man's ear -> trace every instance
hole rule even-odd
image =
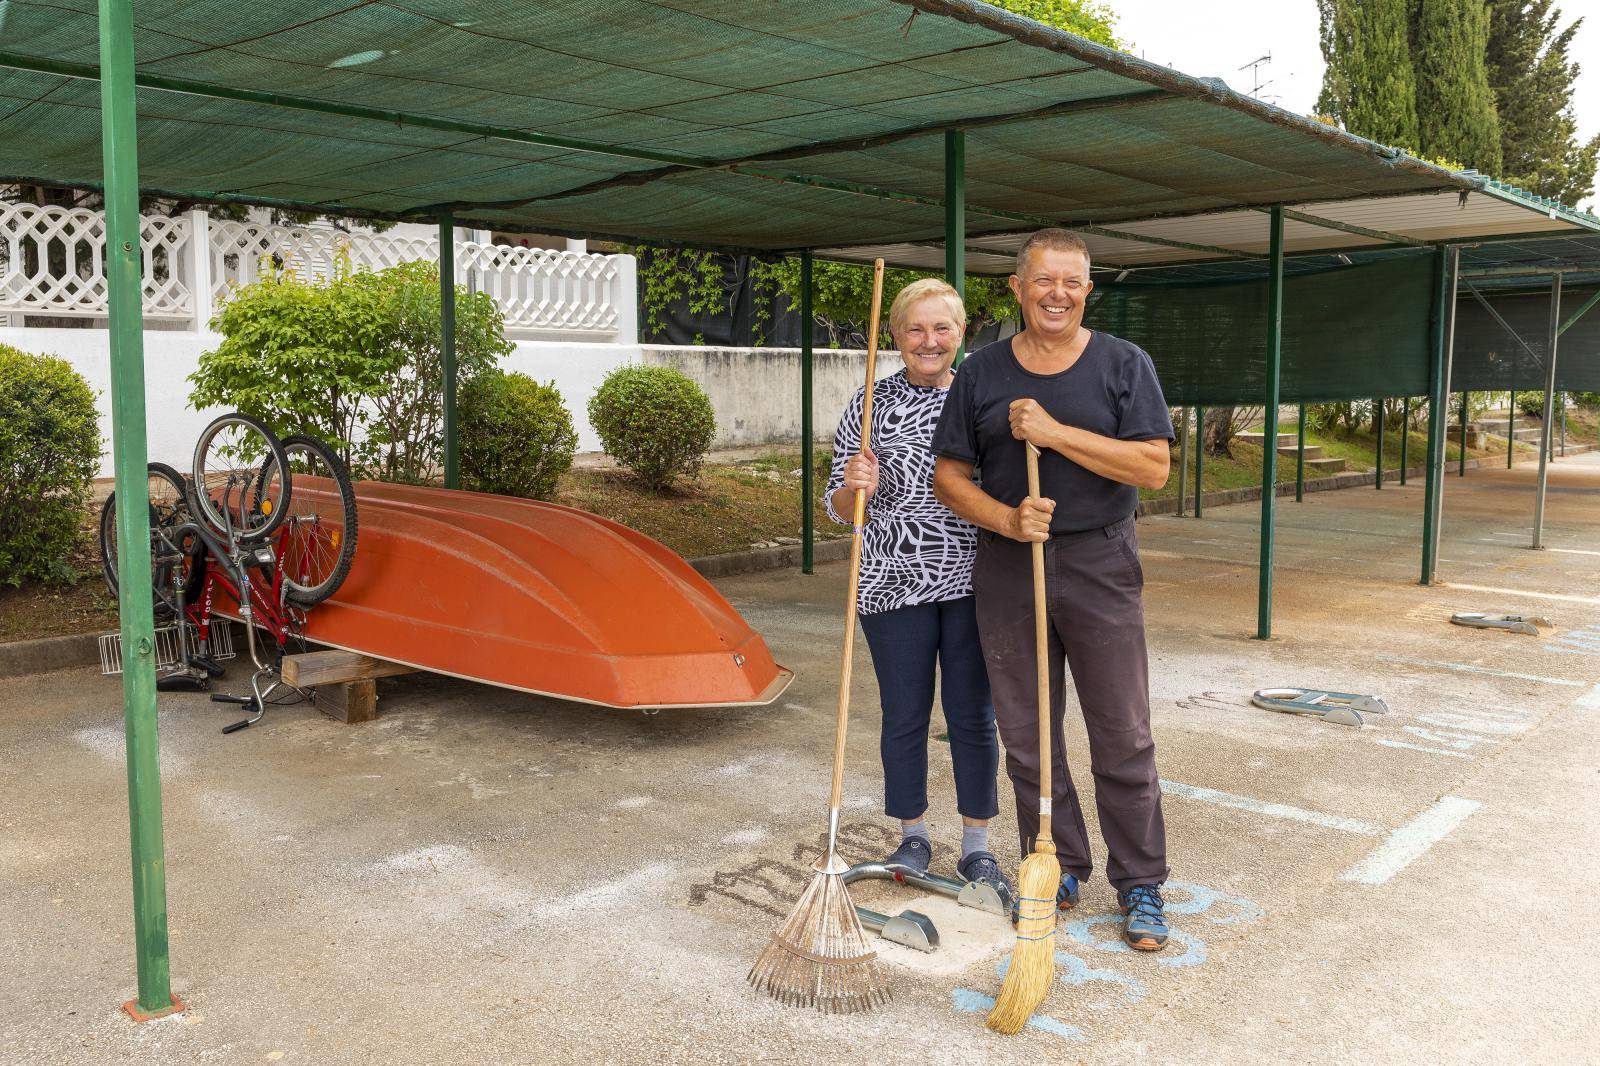
[[[1017,274],[1011,274],[1008,279],[1008,285],[1015,298],[1020,302],[1021,298],[1021,279]]]

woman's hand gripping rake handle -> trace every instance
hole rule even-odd
[[[1035,541],[1031,543],[1035,636],[1037,705],[1038,711],[1040,783],[1039,828],[1034,849],[1047,850],[1041,845],[1048,843],[1054,851],[1051,826],[1052,806],[1052,746],[1048,660],[1048,627],[1045,594],[1045,543]],[[1040,451],[1033,443],[1026,442],[1026,461],[1029,496],[1036,500],[1041,498],[1038,463]]]
[[[856,489],[854,496],[853,526],[843,648],[829,817],[828,852],[823,862],[830,868],[836,864],[836,837],[842,801],[844,763],[857,615],[857,602],[866,508],[866,490]],[[863,453],[870,448],[874,386],[884,275],[884,261],[878,258],[874,263],[873,283],[867,344],[866,382],[863,401],[860,449]]]

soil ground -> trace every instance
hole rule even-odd
[[[880,1063],[893,1056],[934,1064],[1348,1062],[1374,1063],[1591,1062],[1600,972],[1585,905],[1600,868],[1595,792],[1600,752],[1600,453],[1554,464],[1543,553],[1528,550],[1534,468],[1475,470],[1446,482],[1440,586],[1417,585],[1421,483],[1279,502],[1275,641],[1255,642],[1257,504],[1209,508],[1203,520],[1165,516],[1142,520],[1153,713],[1173,869],[1168,888],[1174,941],[1162,955],[1132,955],[1117,942],[1113,895],[1098,876],[1058,928],[1055,983],[1034,1025],[1013,1039],[986,1032],[981,1015],[1013,940],[1006,921],[887,883],[860,885],[858,903],[927,912],[944,935],[933,955],[879,942],[895,998],[875,1014],[838,1017],[770,1004],[747,988],[745,973],[805,880],[824,822],[845,566],[747,575],[717,583],[798,677],[780,701],[765,709],[613,712],[420,675],[383,682],[380,720],[346,727],[305,706],[277,708],[258,727],[223,737],[231,713],[193,694],[160,698],[173,984],[188,1013],[136,1027],[117,1010],[135,985],[119,686],[87,669],[13,680],[0,693],[0,936],[0,1063],[63,1063]],[[858,641],[843,839],[849,860],[881,857],[895,837],[880,809],[874,672]],[[1393,709],[1355,729],[1251,707],[1252,689],[1288,684],[1383,694]],[[948,872],[958,835],[947,747],[933,745],[930,782],[937,869]],[[1449,613],[1465,609],[1543,613],[1559,627],[1540,639],[1451,626]],[[1069,694],[1069,755],[1081,788],[1093,785],[1083,733]],[[1019,859],[1009,807],[997,822],[996,851],[1011,870]]]

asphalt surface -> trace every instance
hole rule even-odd
[[[1058,928],[1057,981],[1034,1025],[1014,1039],[988,1033],[981,1021],[1012,940],[1004,920],[886,882],[858,886],[857,901],[890,912],[915,907],[937,921],[944,943],[932,955],[881,942],[896,997],[875,1014],[835,1017],[766,1003],[745,985],[745,971],[804,883],[823,834],[845,566],[727,578],[718,584],[799,677],[780,702],[764,709],[618,713],[422,676],[382,681],[380,721],[345,727],[304,706],[274,709],[259,727],[222,737],[233,712],[193,695],[162,696],[161,721],[173,985],[187,1012],[136,1026],[118,1011],[135,987],[119,686],[84,670],[22,678],[0,694],[0,1063],[219,1062],[686,1063],[1379,1062],[1600,1062],[1593,1036],[1600,977],[1588,903],[1600,866],[1600,454],[1555,464],[1543,552],[1528,551],[1533,467],[1448,478],[1440,586],[1418,586],[1421,483],[1280,501],[1275,640],[1254,641],[1258,503],[1141,521],[1155,724],[1171,852],[1173,941],[1162,955],[1133,955],[1117,942],[1113,892],[1097,878]],[[873,671],[858,641],[844,839],[851,861],[882,857],[896,836],[880,809]],[[1356,729],[1250,707],[1251,690],[1283,684],[1382,694],[1393,710]],[[936,869],[950,872],[959,835],[946,747],[934,743],[931,775]],[[1542,613],[1558,627],[1540,638],[1452,627],[1452,609]],[[997,822],[995,848],[1008,868],[1019,861],[1008,811]],[[1068,731],[1080,788],[1091,785],[1080,722]]]

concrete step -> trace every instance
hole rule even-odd
[[[1323,475],[1342,472],[1346,470],[1348,465],[1347,460],[1340,458],[1319,458],[1313,459],[1308,457],[1306,463],[1308,473],[1314,472],[1319,475]]]
[[[1292,432],[1286,433],[1280,432],[1278,436],[1278,446],[1281,452],[1284,448],[1294,449],[1298,440],[1297,433]],[[1258,430],[1241,432],[1238,436],[1241,440],[1260,446],[1263,440],[1264,433]]]

